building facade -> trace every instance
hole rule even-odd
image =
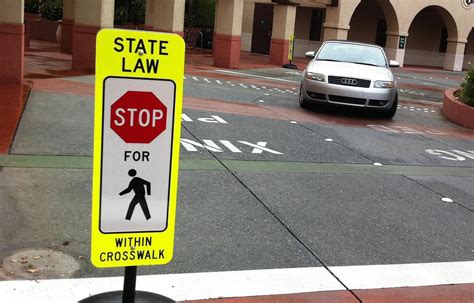
[[[221,67],[238,68],[241,50],[270,56],[261,58],[279,66],[289,61],[287,57],[290,37],[295,36],[295,56],[303,56],[306,51],[317,50],[323,41],[331,39],[353,40],[378,44],[384,47],[389,58],[398,61],[403,65],[415,65],[435,67],[458,71],[474,64],[474,0],[216,0],[213,42],[214,65]],[[114,0],[63,0],[63,13],[61,51],[72,53],[72,69],[93,71],[95,59],[95,40],[97,32],[102,28],[114,27]],[[0,0],[0,65],[4,67],[0,72],[0,83],[18,83],[22,81],[24,60],[24,0]],[[145,29],[183,34],[186,0],[146,0]]]
[[[377,44],[385,48],[388,57],[398,61],[403,65],[413,65],[439,67],[449,70],[458,70],[469,68],[474,62],[474,1],[470,0],[361,0],[317,1],[279,1],[245,0],[244,7],[242,34],[242,50],[271,55],[272,44],[270,35],[273,26],[280,27],[282,22],[287,21],[286,27],[294,29],[295,41],[295,56],[302,57],[305,52],[318,49],[322,42],[329,39],[338,39],[358,41]],[[282,19],[276,14],[277,10],[274,2],[294,2],[294,19]]]

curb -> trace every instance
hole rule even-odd
[[[445,91],[444,96],[444,100],[442,108],[442,112],[445,117],[449,120],[459,125],[470,129],[474,129],[474,107],[469,106],[460,101],[455,98],[454,93],[457,89],[452,88]]]

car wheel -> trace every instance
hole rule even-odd
[[[309,99],[308,101],[304,96],[304,95],[302,91],[302,85],[300,86],[299,97],[299,104],[301,108],[308,109],[310,105]]]
[[[382,117],[386,119],[392,119],[395,114],[397,110],[398,104],[398,94],[396,94],[394,100],[394,101],[391,107],[387,110],[383,112],[382,113]]]

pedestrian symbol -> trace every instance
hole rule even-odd
[[[128,188],[127,188],[119,193],[120,196],[124,195],[128,193],[133,190],[135,195],[130,203],[126,216],[125,220],[131,220],[132,215],[137,204],[141,204],[140,205],[143,211],[147,220],[149,220],[151,217],[145,197],[145,187],[146,189],[146,194],[151,196],[151,183],[145,180],[138,177],[135,177],[137,173],[135,169],[130,169],[128,173],[130,177],[133,177],[129,184]]]

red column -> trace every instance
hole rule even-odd
[[[281,65],[289,63],[288,57],[289,45],[289,40],[276,39],[272,39],[271,43],[270,56],[270,63],[273,64],[282,66]]]
[[[65,19],[62,21],[61,38],[61,42],[60,40],[61,46],[61,52],[70,54],[72,53],[73,35],[73,20]]]
[[[241,40],[240,36],[233,36],[229,35],[215,34],[213,39],[214,41],[213,49],[214,50],[214,65],[219,67],[232,68],[238,68],[240,61],[240,56]]]
[[[14,24],[0,23],[0,67],[0,83],[21,83],[23,78],[24,64],[24,34],[25,32],[23,24]]]
[[[72,59],[72,69],[77,70],[94,71],[95,67],[95,58],[96,36],[101,27],[75,24],[73,26],[73,36]]]

